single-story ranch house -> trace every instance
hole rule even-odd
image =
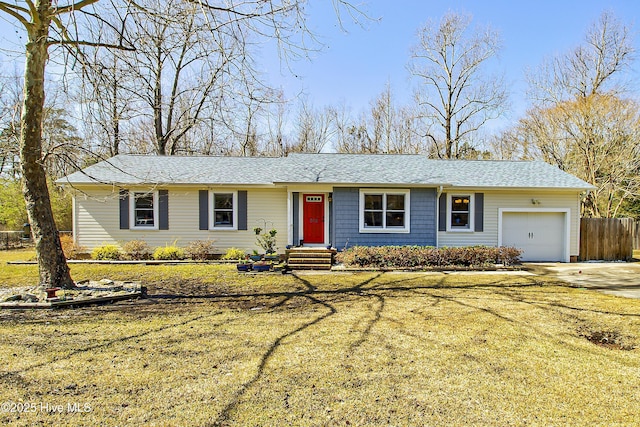
[[[278,230],[277,241],[279,253],[288,245],[348,247],[356,245],[489,246],[514,246],[524,250],[522,259],[526,261],[571,261],[577,257],[579,249],[580,198],[593,186],[548,164],[537,161],[491,161],[433,160],[421,155],[293,154],[281,158],[235,157],[189,157],[134,155],[119,155],[62,178],[57,183],[73,188],[73,232],[77,243],[89,249],[108,243],[122,244],[130,240],[145,240],[150,246],[185,245],[190,241],[212,239],[221,253],[232,246],[250,251],[257,249],[254,227]]]

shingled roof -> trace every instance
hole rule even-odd
[[[435,160],[419,155],[311,154],[292,154],[287,157],[276,158],[262,157],[236,157],[198,156],[192,157],[136,155],[119,155],[58,180],[58,183],[129,185],[147,184],[162,185],[247,185],[300,184],[319,183],[341,185],[396,185],[489,188],[524,188],[589,189],[593,187],[587,183],[555,167],[540,161]]]
[[[260,184],[267,185],[273,183],[273,174],[278,169],[277,165],[282,162],[282,158],[256,157],[188,156],[118,155],[57,180],[59,183],[84,184],[100,183],[118,185],[159,184],[193,184],[197,185],[220,184],[246,184],[253,185]]]

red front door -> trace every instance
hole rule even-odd
[[[324,195],[320,194],[305,194],[303,201],[303,240],[305,244],[323,244],[325,240],[324,235],[324,231],[325,227],[324,222],[325,221],[324,214]]]

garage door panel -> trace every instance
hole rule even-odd
[[[561,212],[503,212],[502,223],[502,245],[507,246],[512,246],[523,250],[522,261],[565,261],[565,213]]]

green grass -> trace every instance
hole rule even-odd
[[[35,413],[0,412],[0,423],[20,425],[310,425],[639,425],[640,419],[640,302],[577,289],[536,277],[488,274],[386,273],[271,275],[239,275],[232,266],[200,265],[160,266],[107,266],[71,265],[74,278],[139,279],[149,287],[150,299],[76,310],[0,312],[0,402],[28,402],[36,404]],[[14,270],[10,274],[2,264],[0,282],[12,287],[24,282]],[[91,413],[68,413],[68,403],[91,407]],[[36,266],[17,266],[24,277],[36,277]],[[597,345],[585,338],[605,333],[608,346]],[[63,413],[47,413],[45,404],[65,406]]]

